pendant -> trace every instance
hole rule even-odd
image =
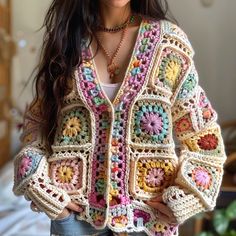
[[[113,64],[108,65],[107,70],[110,76],[110,79],[113,80],[119,75],[120,71],[120,69],[116,64],[112,63]]]

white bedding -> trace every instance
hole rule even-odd
[[[3,236],[49,236],[50,226],[50,221],[48,217],[43,213],[37,213],[33,212],[30,208],[30,202],[26,201],[24,197],[17,197],[13,194],[12,190],[13,182],[13,164],[14,163],[10,162],[5,165],[3,169],[0,170],[0,235]]]

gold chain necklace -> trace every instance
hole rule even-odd
[[[132,23],[133,23],[134,19],[134,15],[133,15],[129,17],[128,17],[126,21],[122,24],[113,28],[108,28],[103,25],[99,25],[97,28],[99,32],[100,31],[111,33],[115,33],[122,30],[128,25]]]
[[[118,66],[115,62],[115,60],[121,47],[125,37],[126,31],[127,33],[127,29],[128,23],[125,28],[123,30],[122,34],[121,39],[113,55],[110,55],[110,54],[104,47],[102,43],[101,37],[98,37],[98,35],[95,35],[96,38],[98,43],[106,57],[108,62],[107,66],[107,70],[109,74],[110,80],[113,82],[117,81],[117,76],[119,75],[120,71],[120,66]]]

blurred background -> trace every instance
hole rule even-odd
[[[236,52],[236,13],[236,1],[232,0],[169,0],[170,9],[181,27],[187,34],[195,51],[195,61],[200,78],[200,84],[205,90],[209,99],[219,115],[219,121],[222,127],[228,158],[225,167],[225,174],[216,211],[198,216],[188,221],[181,229],[181,236],[196,235],[200,233],[205,236],[216,235],[236,236],[235,220],[236,216],[236,205],[234,201],[236,197],[236,92],[236,62],[235,58]],[[31,212],[29,205],[23,198],[16,198],[11,191],[13,183],[13,172],[12,159],[20,148],[19,136],[21,131],[23,113],[26,105],[32,98],[32,86],[30,82],[23,92],[26,83],[38,61],[43,33],[43,29],[39,30],[42,25],[46,10],[52,0],[0,0],[0,169],[0,235],[49,235],[49,221],[44,215]]]

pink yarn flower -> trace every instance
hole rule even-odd
[[[89,202],[92,203],[96,203],[97,202],[97,198],[95,193],[91,193],[89,197]]]
[[[105,199],[103,197],[99,202],[99,204],[103,207],[105,207],[106,203]]]
[[[205,93],[201,93],[200,98],[199,104],[202,108],[206,108],[206,107],[210,106],[209,101],[206,96]]]
[[[150,170],[146,178],[147,183],[152,186],[160,186],[161,183],[164,179],[164,171],[160,168],[155,168],[151,170]]]
[[[22,177],[24,176],[31,167],[32,162],[31,158],[25,155],[24,155],[19,166],[18,174]]]
[[[149,221],[151,217],[150,214],[144,211],[137,209],[135,209],[134,212],[134,221],[137,221],[139,217],[140,218],[143,218],[144,224],[145,224]]]
[[[122,197],[120,198],[121,200],[121,204],[126,205],[130,203],[130,199],[127,197]]]
[[[92,82],[88,81],[88,83],[87,81],[85,86],[90,90],[95,88],[95,84]]]
[[[197,185],[203,187],[204,189],[208,189],[210,187],[211,181],[211,177],[207,170],[201,167],[194,169],[193,172],[193,178]]]
[[[144,117],[143,117],[141,121],[142,121],[141,127],[146,130],[147,133],[151,135],[156,134],[160,134],[160,133],[162,129],[163,124],[162,117],[161,117],[157,114],[150,113],[146,113]]]
[[[106,111],[107,109],[107,105],[103,104],[102,103],[99,107],[99,111],[102,112]]]

